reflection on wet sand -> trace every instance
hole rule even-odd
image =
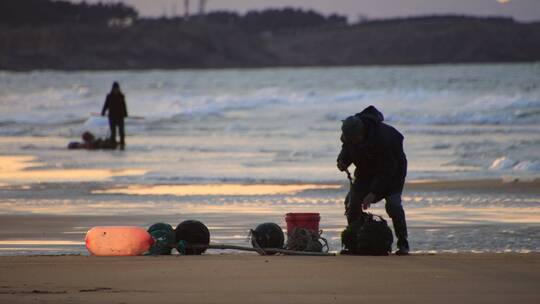
[[[336,190],[342,187],[339,185],[329,185],[307,184],[289,185],[267,184],[254,184],[250,185],[240,184],[206,184],[202,185],[165,185],[145,186],[141,185],[122,188],[92,191],[96,194],[117,194],[140,195],[162,195],[185,196],[200,196],[204,195],[209,196],[244,196],[273,195],[285,194],[292,195],[308,190]]]
[[[409,208],[406,213],[412,221],[418,225],[428,225],[436,227],[441,226],[468,225],[497,224],[505,223],[506,224],[540,224],[540,208],[536,207],[531,207],[527,208],[521,207],[474,207],[452,206],[442,206],[424,208]]]
[[[34,169],[38,167],[45,165],[35,161],[35,158],[31,156],[0,156],[0,186],[5,186],[11,184],[49,182],[75,182],[98,181],[105,181],[116,176],[130,176],[143,175],[147,171],[136,169],[117,170],[101,169]]]

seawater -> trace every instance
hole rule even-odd
[[[409,179],[439,178],[446,179],[511,176],[540,176],[540,64],[443,65],[412,67],[369,67],[175,71],[104,72],[38,72],[22,73],[0,72],[0,135],[5,143],[0,147],[0,154],[29,154],[38,156],[39,160],[56,167],[124,167],[128,164],[150,170],[144,179],[150,181],[180,181],[192,179],[287,180],[341,180],[342,176],[333,167],[340,146],[339,137],[341,120],[371,104],[379,108],[388,122],[403,132],[410,165]],[[89,153],[82,158],[80,153],[65,150],[67,142],[79,140],[83,130],[90,130],[102,136],[107,136],[106,121],[90,115],[100,112],[106,94],[115,80],[120,82],[127,99],[129,114],[145,119],[127,119],[128,151],[122,154]]]
[[[339,148],[340,121],[372,104],[384,113],[386,121],[399,129],[405,136],[405,147],[409,162],[408,179],[464,180],[489,178],[528,179],[540,177],[540,63],[489,65],[441,65],[406,67],[293,68],[160,71],[69,72],[41,71],[24,73],[0,72],[0,155],[30,156],[34,164],[25,170],[57,171],[110,169],[119,174],[108,174],[104,180],[82,175],[57,177],[48,175],[0,175],[0,214],[124,215],[161,214],[172,223],[176,220],[170,214],[190,214],[211,221],[215,227],[231,227],[231,221],[243,223],[229,229],[214,229],[216,237],[232,242],[243,240],[244,231],[264,219],[280,221],[284,212],[297,210],[322,212],[333,248],[339,247],[339,231],[344,225],[342,202],[346,189],[345,176],[334,167]],[[405,194],[404,201],[409,212],[414,248],[421,251],[437,250],[540,251],[539,196],[535,194],[414,192]],[[344,183],[341,190],[309,191],[295,195],[213,197],[141,196],[99,193],[109,188],[142,185],[213,184],[217,183],[260,184]],[[80,141],[81,133],[88,130],[100,136],[108,136],[107,120],[97,116],[113,81],[119,81],[126,96],[129,114],[134,117],[127,120],[127,151],[72,151],[65,149],[69,141]],[[263,215],[244,222],[242,215],[250,212]],[[383,206],[377,206],[375,211],[384,215]],[[225,215],[217,218],[206,213]],[[2,248],[13,248],[7,242]],[[127,171],[141,174],[120,174]]]

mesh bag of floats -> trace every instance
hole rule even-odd
[[[341,254],[365,255],[388,255],[391,251],[393,240],[392,232],[387,223],[381,216],[371,214],[361,210],[361,215],[357,220],[347,226],[341,235],[342,248]],[[346,200],[346,214],[349,212],[353,202],[350,194],[348,194]],[[350,187],[350,193],[354,186],[354,181],[349,171],[345,169]],[[358,197],[364,197],[367,193],[359,194]]]
[[[382,217],[368,213],[363,213],[359,219],[352,223],[342,232],[341,237],[343,249],[341,252],[342,254],[365,255],[388,255],[391,251],[393,240],[392,232],[387,223]]]

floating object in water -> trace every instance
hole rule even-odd
[[[283,248],[284,242],[284,234],[280,226],[274,223],[264,223],[257,226],[256,229],[251,231],[252,245],[256,248],[258,245],[262,248]]]
[[[68,149],[73,150],[79,149],[94,150],[115,150],[118,146],[118,144],[107,139],[98,139],[90,143],[82,142],[70,142],[67,147]]]
[[[99,256],[134,256],[141,255],[149,250],[154,241],[149,233],[141,227],[125,226],[104,226],[100,227],[94,227],[87,232],[85,241],[87,249],[92,255]]]
[[[175,230],[175,240],[176,244],[185,244],[183,245],[179,245],[178,249],[181,254],[190,255],[199,255],[205,252],[210,242],[210,233],[208,229],[202,222],[194,220],[186,220],[178,225]]]
[[[290,235],[294,232],[296,228],[302,228],[313,231],[318,232],[319,230],[320,213],[287,213],[286,216],[287,230],[287,234]]]
[[[86,149],[90,150],[103,149],[116,149],[118,145],[117,143],[106,138],[105,139],[97,138],[90,132],[86,131],[81,135],[83,142],[70,142],[66,148],[73,150],[74,149]]]
[[[67,148],[71,150],[74,149],[82,149],[84,148],[84,144],[79,142],[70,142],[67,147]]]
[[[171,225],[164,223],[157,223],[152,225],[148,228],[148,232],[152,237],[154,239],[154,243],[149,250],[149,255],[170,255],[172,250],[175,246],[175,233],[173,228]]]

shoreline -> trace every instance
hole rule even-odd
[[[174,72],[179,71],[183,72],[204,71],[212,72],[219,71],[242,71],[261,70],[310,69],[333,68],[339,69],[356,68],[422,68],[434,66],[476,66],[499,65],[501,66],[525,64],[539,64],[540,60],[510,60],[508,61],[492,61],[448,62],[442,61],[438,62],[418,63],[406,63],[368,64],[356,64],[326,65],[322,64],[308,65],[272,65],[250,66],[221,66],[197,67],[176,67],[170,68],[166,67],[148,68],[122,68],[118,69],[110,68],[90,68],[86,69],[68,68],[40,68],[18,69],[1,69],[0,72],[11,73],[18,73],[22,74],[26,73],[53,72],[76,73],[80,72],[84,73],[105,72],[136,72],[138,73],[159,71],[164,72]]]
[[[181,193],[139,195],[106,193],[98,194],[94,191],[123,188],[128,185],[100,182],[79,182],[75,183],[48,183],[0,187],[1,203],[4,208],[0,212],[0,255],[86,253],[83,242],[85,233],[91,228],[97,226],[134,226],[147,227],[158,222],[170,223],[173,227],[184,220],[195,219],[205,223],[211,232],[213,242],[244,246],[249,230],[262,223],[269,222],[277,223],[285,230],[284,214],[291,212],[316,212],[321,214],[320,227],[334,252],[341,247],[340,234],[346,225],[342,203],[348,189],[346,182],[319,184],[315,183],[283,184],[276,188],[288,189],[291,185],[302,190],[297,193],[271,193],[259,194],[257,182],[254,191],[243,195],[208,194],[204,195],[192,195]],[[411,238],[413,252],[475,252],[539,252],[538,236],[540,232],[540,209],[537,204],[540,193],[540,180],[509,182],[502,179],[479,180],[472,181],[415,181],[407,183],[403,197]],[[371,211],[388,219],[382,202],[373,206]],[[197,185],[199,190],[204,190],[205,185]],[[314,188],[306,189],[306,185],[314,184]]]

